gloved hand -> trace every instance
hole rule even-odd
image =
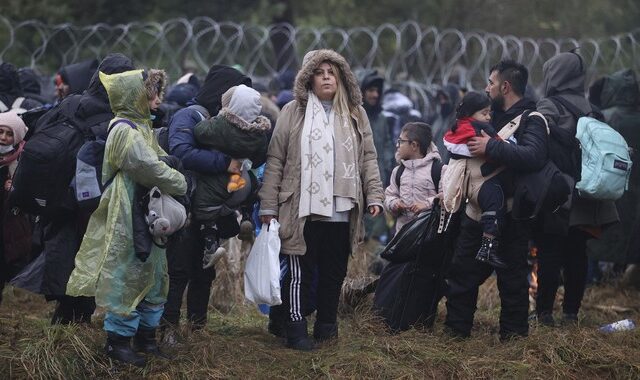
[[[136,252],[135,254],[138,259],[142,262],[145,263],[149,257],[150,256],[150,252]]]

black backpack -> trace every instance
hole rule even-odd
[[[9,202],[12,207],[18,207],[27,213],[48,217],[56,215],[62,211],[74,210],[76,206],[70,184],[75,174],[77,153],[86,140],[94,138],[90,127],[108,119],[111,116],[100,115],[81,121],[74,118],[79,107],[81,95],[72,95],[64,99],[56,108],[50,111],[55,113],[55,117],[46,115],[42,116],[37,122],[36,131],[26,143],[20,157],[12,183],[12,187],[9,196]]]

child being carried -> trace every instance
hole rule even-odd
[[[199,122],[195,127],[195,136],[197,143],[220,152],[228,156],[244,162],[239,173],[222,173],[215,175],[198,174],[196,188],[192,204],[192,212],[196,221],[201,224],[201,229],[205,242],[203,265],[206,268],[213,266],[226,252],[220,246],[221,230],[226,228],[220,224],[238,224],[235,220],[236,210],[243,206],[251,205],[256,201],[259,184],[256,177],[250,169],[261,165],[265,162],[271,123],[266,117],[260,115],[262,108],[259,92],[242,84],[230,88],[221,97],[222,108],[216,117]]]
[[[444,136],[444,145],[451,154],[451,158],[447,170],[443,176],[443,207],[449,212],[455,212],[459,209],[462,199],[471,196],[466,194],[468,181],[480,184],[477,201],[482,213],[480,219],[483,232],[481,246],[476,256],[476,260],[488,263],[495,268],[506,268],[507,264],[498,256],[499,239],[506,212],[506,206],[502,183],[499,174],[503,168],[490,162],[482,162],[479,175],[470,174],[467,168],[467,162],[472,156],[467,146],[467,141],[476,136],[481,136],[482,131],[492,137],[498,137],[494,128],[488,123],[491,119],[490,109],[491,101],[486,95],[478,92],[468,92],[461,101],[456,110],[456,122]],[[507,142],[514,142],[513,136]]]

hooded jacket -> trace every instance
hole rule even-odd
[[[560,144],[556,151],[569,151],[573,149],[570,143],[576,135],[577,120],[565,107],[553,101],[550,97],[561,97],[575,106],[586,115],[593,110],[585,95],[585,69],[583,60],[577,53],[567,52],[556,55],[543,65],[543,97],[537,104],[538,111],[544,115],[548,122],[551,135],[550,144]],[[565,211],[561,210],[552,215],[546,212],[543,216],[543,224],[546,232],[566,234],[570,225],[586,225],[599,226],[608,224],[618,220],[614,202],[606,202],[584,199],[574,195],[571,209],[568,216]],[[564,170],[560,165],[559,169]]]
[[[169,129],[169,147],[171,155],[175,155],[182,160],[185,170],[192,170],[204,174],[217,174],[226,172],[232,158],[219,152],[206,149],[198,144],[194,136],[194,126],[210,116],[218,115],[222,103],[221,99],[223,94],[230,88],[237,85],[244,84],[251,87],[251,79],[231,67],[220,65],[214,65],[209,71],[202,86],[194,100],[196,104],[203,106],[208,110],[209,115],[204,115],[189,107],[180,110],[173,116]]]
[[[365,91],[372,87],[377,87],[379,95],[377,104],[372,106],[364,102],[363,107],[367,113],[371,127],[375,146],[378,157],[377,159],[383,185],[388,185],[395,162],[395,143],[393,134],[394,118],[388,118],[382,108],[383,90],[384,79],[374,70],[364,71],[360,84],[360,87],[364,97]]]
[[[350,211],[350,236],[352,252],[356,252],[357,245],[363,241],[364,227],[362,219],[363,211],[370,205],[377,204],[382,205],[384,198],[377,163],[377,158],[371,130],[365,110],[361,105],[362,101],[360,87],[347,62],[342,56],[331,50],[318,50],[306,60],[297,75],[294,86],[295,100],[285,106],[276,124],[267,154],[267,161],[264,177],[264,183],[259,193],[261,201],[260,215],[275,215],[280,223],[281,253],[293,255],[305,255],[306,245],[303,234],[306,218],[298,218],[299,212],[301,177],[301,135],[313,70],[323,62],[328,61],[338,66],[341,75],[340,79],[346,90],[350,108],[356,110],[350,115],[359,138],[358,149],[358,161],[361,185],[357,190],[356,207]]]
[[[49,221],[43,221],[45,233],[42,242],[43,250],[42,255],[46,257],[41,278],[35,278],[25,275],[23,283],[32,291],[52,298],[64,295],[67,283],[74,266],[74,260],[84,234],[89,215],[69,214]],[[103,59],[93,77],[86,92],[81,96],[79,107],[74,116],[66,113],[65,101],[61,102],[40,118],[37,124],[55,122],[61,118],[75,118],[92,134],[105,137],[108,125],[113,116],[107,93],[99,78],[98,72],[101,71],[106,74],[118,73],[134,69],[132,61],[127,57],[118,53],[108,55]],[[37,273],[29,272],[27,267],[23,273]]]
[[[432,209],[434,199],[438,192],[432,178],[432,165],[435,160],[441,160],[436,145],[432,143],[428,150],[427,155],[423,158],[412,160],[402,160],[402,164],[405,168],[400,178],[400,185],[399,188],[395,181],[391,181],[389,185],[385,190],[385,206],[389,211],[393,208],[395,204],[401,201],[409,205],[419,202],[427,204],[427,209]],[[396,231],[399,231],[403,225],[418,216],[407,209],[397,216]],[[392,172],[391,178],[396,178],[396,174],[400,167],[398,165]]]
[[[98,67],[99,62],[95,59],[93,59],[65,66],[60,69],[58,73],[61,77],[64,83],[69,86],[69,94],[82,94],[88,87]]]
[[[105,147],[103,171],[103,181],[113,178],[111,185],[105,190],[97,210],[92,215],[75,262],[75,267],[67,286],[67,294],[73,296],[96,296],[96,304],[114,313],[129,315],[143,299],[152,304],[160,304],[166,301],[168,288],[167,264],[164,249],[154,247],[147,262],[142,262],[135,256],[132,221],[132,204],[136,184],[150,189],[156,185],[161,192],[172,195],[186,194],[187,186],[184,176],[160,160],[158,156],[164,154],[153,137],[147,96],[141,70],[135,70],[113,75],[100,74],[100,79],[106,89],[115,118],[111,122],[112,129],[108,136]],[[136,129],[116,121],[121,118],[127,119],[136,124]]]
[[[20,83],[18,72],[14,65],[6,62],[0,64],[0,101],[4,104],[6,108],[11,109],[16,99],[25,96]],[[19,107],[25,110],[29,110],[37,107],[41,105],[40,102],[30,99],[24,99]]]
[[[620,219],[620,223],[604,231],[601,239],[590,242],[589,251],[592,258],[626,264],[631,263],[640,263],[640,237],[637,232],[640,231],[640,110],[640,91],[636,77],[632,70],[622,70],[603,78],[600,99],[601,109],[607,123],[624,137],[629,147],[633,149],[632,159],[633,163],[629,186],[629,190],[625,192],[621,198],[615,202]]]
[[[18,70],[19,81],[25,97],[33,101],[40,106],[50,103],[49,99],[41,95],[41,88],[40,79],[37,73],[33,69],[29,68],[22,68]]]

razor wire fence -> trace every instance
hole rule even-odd
[[[0,60],[38,69],[43,72],[52,72],[65,65],[91,58],[101,58],[112,52],[121,52],[131,57],[139,66],[164,68],[174,80],[187,70],[204,74],[212,64],[241,65],[247,75],[264,81],[288,70],[295,71],[301,58],[308,50],[330,47],[345,56],[354,70],[377,68],[389,85],[407,93],[416,102],[419,109],[425,110],[432,101],[436,90],[443,84],[452,83],[472,89],[484,88],[489,68],[501,58],[512,58],[526,65],[530,72],[530,83],[537,89],[541,88],[543,63],[557,53],[578,48],[587,68],[588,84],[598,76],[624,68],[640,69],[640,28],[630,32],[601,38],[545,38],[539,39],[502,35],[481,31],[465,31],[422,26],[415,22],[345,29],[336,27],[295,27],[289,24],[277,24],[265,26],[230,22],[218,22],[208,17],[171,19],[164,22],[137,22],[115,25],[100,24],[81,26],[71,24],[47,25],[35,20],[15,22],[0,16]]]

